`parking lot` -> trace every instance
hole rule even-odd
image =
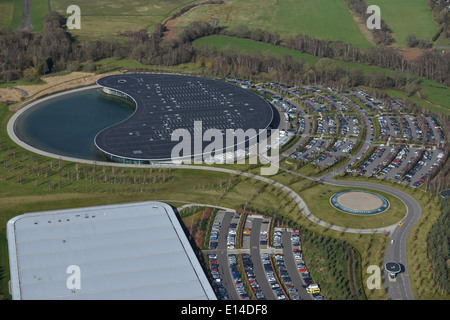
[[[220,300],[291,300],[318,299],[318,295],[314,296],[306,292],[306,286],[312,283],[301,256],[300,235],[288,229],[274,229],[272,239],[270,239],[270,227],[271,219],[258,215],[244,215],[234,212],[228,212],[220,211],[216,216],[211,228],[210,244],[215,242],[207,252],[210,276],[214,288]],[[238,238],[243,240],[240,242],[236,242]]]
[[[380,101],[363,92],[352,92],[344,94],[333,93],[321,87],[307,86],[292,89],[272,82],[269,86],[280,94],[271,93],[277,107],[287,113],[292,112],[293,123],[300,134],[306,137],[285,155],[301,164],[311,163],[318,166],[330,167],[344,157],[351,159],[345,164],[346,172],[402,183],[417,188],[426,182],[439,168],[445,156],[442,148],[445,144],[445,137],[436,119],[429,116],[396,113],[404,109],[399,101]],[[232,211],[222,214],[218,214],[211,230],[210,247],[210,265],[213,278],[220,299],[249,299],[274,300],[323,299],[320,293],[305,289],[310,285],[315,286],[302,255],[300,237],[291,230],[276,229],[271,230],[269,218],[256,215],[237,214]],[[280,93],[291,94],[290,98],[283,97]],[[295,103],[292,95],[298,98]],[[359,150],[353,150],[358,145]]]
[[[311,163],[325,169],[332,166],[345,157],[352,158],[346,163],[347,172],[394,181],[417,187],[427,180],[440,162],[432,156],[432,160],[420,162],[416,170],[411,167],[420,160],[416,157],[426,149],[434,150],[438,154],[442,152],[441,148],[445,143],[445,138],[439,125],[435,118],[405,114],[397,114],[392,111],[402,111],[402,105],[396,101],[382,102],[361,91],[342,95],[329,92],[325,88],[310,86],[304,86],[299,88],[297,95],[305,106],[315,114],[315,132],[311,132],[312,138],[290,154],[289,158],[298,161],[301,165]],[[362,158],[366,158],[364,162],[353,170],[348,169]],[[365,139],[359,150],[352,150],[358,141]],[[371,146],[375,147],[371,155],[365,154]],[[406,180],[405,176],[412,170],[411,174]],[[335,136],[335,140],[327,138]],[[375,126],[379,129],[375,133]],[[304,99],[301,95],[307,95]],[[359,101],[361,105],[354,101]]]

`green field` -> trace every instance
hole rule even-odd
[[[220,26],[231,28],[240,25],[246,25],[250,30],[258,28],[272,32],[277,32],[283,37],[304,34],[322,39],[337,40],[351,43],[359,47],[370,47],[371,43],[364,37],[345,4],[340,0],[267,0],[263,1],[255,0],[242,1],[238,0],[228,0],[224,5],[208,5],[196,7],[177,19],[176,27],[185,28],[190,22],[198,20],[208,21],[212,18],[218,18]]]
[[[242,53],[246,53],[251,54],[255,52],[270,53],[280,59],[284,55],[291,55],[294,60],[304,59],[305,63],[311,66],[315,65],[321,58],[305,53],[283,47],[255,41],[249,39],[245,39],[222,35],[214,35],[212,36],[200,38],[193,42],[194,46],[207,45],[213,46],[221,50],[225,49],[228,47],[235,47]],[[376,71],[392,72],[389,70],[377,67],[339,60],[334,60],[343,67],[360,68],[365,72]]]
[[[320,59],[320,58],[283,47],[254,41],[247,39],[236,38],[229,36],[216,35],[198,39],[193,42],[194,46],[208,45],[216,47],[220,50],[224,50],[228,47],[235,47],[239,52],[251,54],[255,52],[270,53],[279,58],[285,55],[291,55],[294,60],[304,59],[305,63],[311,66],[315,65]],[[430,80],[421,79],[420,84],[423,97],[432,103],[428,103],[417,96],[407,97],[404,92],[397,90],[388,90],[388,93],[395,97],[402,99],[407,98],[411,100],[420,106],[424,106],[434,112],[441,112],[445,114],[450,114],[450,88],[446,86]],[[366,73],[372,71],[382,71],[390,75],[393,71],[373,66],[369,66],[357,63],[338,60],[334,60],[343,67],[354,68],[360,68]],[[434,105],[435,104],[444,108],[441,108]]]
[[[428,100],[440,106],[447,108],[447,115],[450,111],[450,88],[444,85],[428,80],[422,80],[420,84],[421,84],[421,91],[423,95],[423,98]]]
[[[7,27],[5,28],[15,29],[21,25],[22,20],[23,0],[0,0],[0,28]]]
[[[415,33],[418,39],[429,39],[431,40],[438,30],[438,26],[434,21],[432,11],[427,6],[428,0],[370,0],[366,0],[367,5],[378,5],[381,10],[381,17],[393,31],[393,36],[398,45],[405,47],[406,45],[406,36],[411,33]]]
[[[44,27],[43,23],[43,19],[48,12],[50,12],[50,0],[32,0],[31,3],[31,23],[34,27],[34,31],[41,31]]]
[[[330,199],[335,193],[347,190],[363,190],[359,188],[345,188],[328,185],[317,185],[299,193],[302,198],[306,201],[309,208],[313,215],[322,220],[334,225],[351,228],[360,228],[365,229],[385,227],[396,223],[403,219],[406,214],[406,208],[400,200],[387,194],[377,192],[388,200],[390,204],[389,209],[382,213],[373,215],[353,215],[338,210],[332,207],[330,203]]]
[[[300,33],[323,39],[336,40],[350,42],[359,47],[368,47],[372,45],[360,31],[358,25],[353,19],[348,9],[341,0],[272,0],[262,1],[252,0],[246,1],[228,0],[224,4],[202,5],[194,8],[184,14],[176,20],[174,27],[182,29],[192,22],[197,20],[208,21],[212,18],[218,18],[220,26],[230,28],[243,24],[252,29],[259,28],[273,32],[277,32],[283,36],[292,36]],[[76,3],[81,9],[81,30],[72,30],[74,35],[89,38],[117,37],[125,31],[136,31],[141,29],[152,30],[156,23],[160,23],[178,10],[187,5],[199,1],[187,0],[168,0],[162,1],[152,0],[148,1],[138,0],[131,2],[119,0],[113,2],[104,0],[94,1],[81,0]],[[67,16],[66,9],[74,1],[66,0],[49,0],[51,9]]]
[[[0,28],[6,27],[13,30],[20,26],[22,22],[23,0],[0,0]],[[34,31],[41,31],[43,28],[43,18],[49,11],[49,0],[31,0],[31,23],[34,27]]]
[[[229,36],[218,35],[216,36],[210,36],[197,39],[193,43],[194,47],[199,47],[205,45],[213,46],[220,50],[224,50],[228,47],[235,47],[242,53],[252,54],[256,52],[259,52],[263,54],[270,54],[280,58],[284,55],[291,55],[294,60],[306,59],[304,62],[312,66],[320,60],[320,58],[294,50],[279,46],[272,45],[247,39],[238,38]]]
[[[277,32],[283,37],[292,36],[300,33],[321,39],[338,40],[351,43],[359,47],[365,48],[373,46],[363,35],[348,9],[342,0],[268,0],[264,1],[252,0],[245,1],[229,0],[222,5],[202,5],[192,9],[176,20],[175,27],[182,29],[195,20],[209,21],[212,17],[219,19],[219,25],[226,28],[232,28],[239,25],[245,25],[252,29],[259,28],[273,32]],[[54,10],[65,16],[70,15],[65,11],[69,5],[76,4],[81,8],[81,30],[71,30],[75,36],[92,38],[115,37],[126,31],[136,31],[141,29],[152,30],[156,23],[160,23],[181,8],[199,0],[167,0],[163,1],[153,0],[135,0],[131,2],[123,0],[109,1],[105,0],[95,1],[80,0],[75,3],[70,0],[33,0],[31,21],[37,32],[43,29],[42,19],[49,11]],[[393,35],[400,46],[405,46],[405,37],[410,33],[415,33],[419,39],[433,38],[439,26],[433,21],[432,13],[426,6],[427,0],[374,0],[367,4],[380,6],[382,17],[393,31]],[[21,24],[23,0],[0,0],[0,27],[16,28]]]
[[[141,29],[145,29],[152,32],[155,24],[160,23],[166,18],[178,10],[186,5],[197,1],[189,0],[166,0],[162,1],[154,0],[136,0],[132,1],[118,0],[112,1],[104,0],[94,1],[80,0],[75,2],[71,0],[49,0],[51,9],[65,16],[70,16],[66,12],[68,6],[75,4],[79,6],[81,11],[81,30],[70,30],[75,35],[83,38],[107,38],[116,37],[126,31],[137,31]]]

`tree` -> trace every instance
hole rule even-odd
[[[73,61],[68,64],[68,70],[73,71],[78,71],[80,67],[80,65],[79,61]]]
[[[23,73],[24,79],[27,81],[32,81],[37,79],[38,77],[38,71],[37,69],[33,67],[28,67],[30,68],[25,69]]]
[[[53,65],[53,61],[51,57],[49,56],[48,56],[42,60],[38,66],[38,70],[39,74],[44,75],[52,72]]]
[[[419,41],[417,39],[415,34],[413,33],[409,33],[411,34],[408,34],[405,40],[406,40],[406,43],[409,48],[416,47],[419,43]]]
[[[96,67],[94,61],[92,60],[90,60],[86,62],[83,67],[83,70],[88,72],[92,72],[96,71]]]

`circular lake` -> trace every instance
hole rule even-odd
[[[96,161],[109,161],[95,146],[94,137],[103,129],[126,119],[134,112],[134,103],[126,100],[103,93],[101,88],[97,88],[69,94],[47,100],[31,108],[20,115],[15,123],[14,129],[18,138],[27,144],[41,150],[59,155]]]

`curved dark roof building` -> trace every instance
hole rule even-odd
[[[102,131],[95,137],[95,144],[106,156],[115,161],[129,163],[146,163],[169,162],[173,160],[171,156],[172,150],[180,141],[171,141],[172,133],[178,129],[187,129],[193,138],[195,121],[202,121],[202,132],[211,129],[220,129],[224,134],[226,129],[253,129],[257,132],[261,129],[268,129],[275,118],[272,105],[254,93],[234,85],[222,81],[182,75],[164,74],[125,74],[104,77],[98,80],[97,84],[103,87],[106,93],[117,95],[132,100],[136,105],[136,110],[129,118]],[[202,151],[206,146],[212,142],[202,142]]]

